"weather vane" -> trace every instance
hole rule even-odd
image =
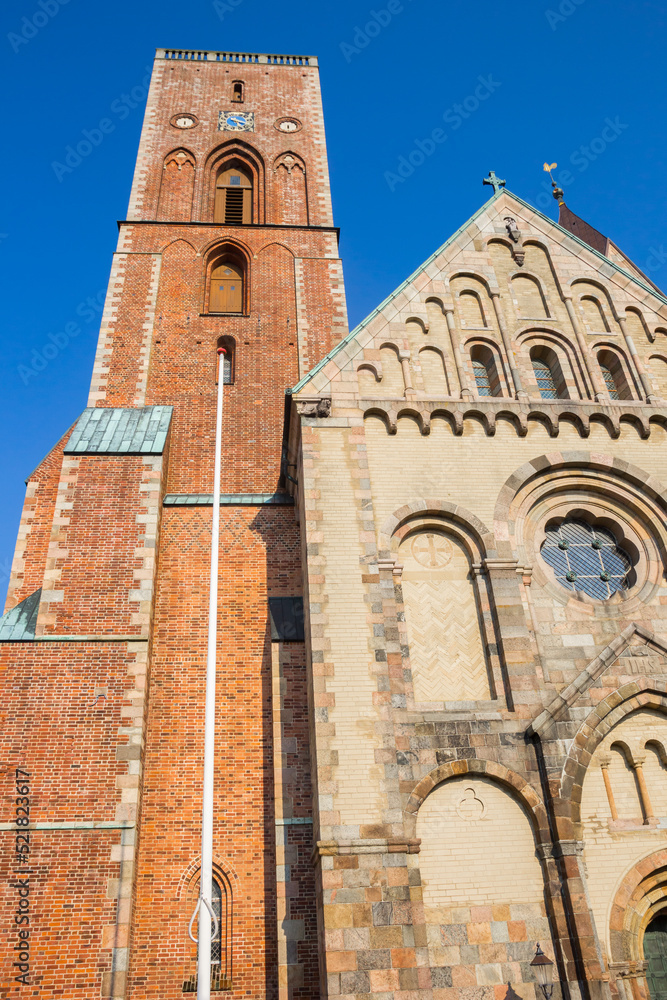
[[[564,204],[564,192],[557,184],[551,172],[557,168],[557,163],[550,164],[545,162],[543,166],[544,171],[549,173],[551,179],[553,190],[553,197],[558,203],[560,205]]]

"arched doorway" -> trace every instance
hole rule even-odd
[[[663,910],[653,918],[646,929],[644,936],[644,958],[647,963],[646,977],[651,1000],[667,1000],[667,911]]]

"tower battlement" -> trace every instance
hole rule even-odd
[[[308,55],[267,54],[257,53],[228,52],[205,50],[190,50],[159,48],[156,51],[156,59],[177,60],[185,60],[203,62],[224,62],[229,63],[291,66],[298,68],[305,67],[318,67],[318,60],[316,56]]]

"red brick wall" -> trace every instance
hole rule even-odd
[[[135,574],[141,563],[137,553],[144,546],[149,499],[142,488],[147,486],[146,460],[136,456],[119,456],[97,455],[72,459],[73,473],[68,479],[66,522],[64,516],[52,532],[52,572],[58,574],[53,587],[61,596],[41,608],[38,631],[61,635],[138,635],[142,632],[137,617],[141,612],[141,602],[136,598],[139,582]]]
[[[292,509],[223,508],[221,525],[219,645],[217,674],[215,858],[234,884],[234,996],[277,996],[275,813],[274,793],[273,714],[268,596],[292,596],[302,588],[297,560],[298,534]],[[210,509],[169,508],[163,517],[159,581],[155,617],[142,806],[142,819],[130,981],[132,998],[178,998],[191,949],[187,937],[189,879],[196,875],[196,860],[200,851],[203,722],[207,621]],[[288,717],[283,732],[290,741],[289,766],[294,769],[294,816],[310,816],[309,752],[303,645],[291,644],[295,659],[287,680]],[[298,829],[290,837],[305,843],[298,851],[295,912],[307,921],[308,936],[300,945],[300,959],[308,966],[307,988],[294,996],[316,997],[315,923],[311,828]]]
[[[128,778],[127,737],[118,733],[125,723],[127,674],[133,669],[134,656],[123,645],[98,644],[0,644],[0,682],[3,692],[0,711],[1,823],[13,823],[16,815],[15,768],[20,767],[30,773],[30,819],[32,823],[122,822],[122,788]],[[120,864],[116,856],[121,835],[119,830],[67,830],[30,831],[30,988],[13,983],[12,952],[16,939],[14,920],[18,893],[11,883],[19,876],[14,852],[16,831],[0,831],[0,904],[4,918],[0,922],[0,982],[10,997],[51,997],[64,996],[99,997],[102,974],[110,969],[110,952],[104,939],[116,922],[116,902],[111,881],[118,879]],[[95,699],[95,690],[106,689],[106,698]]]
[[[22,563],[13,570],[7,595],[6,610],[11,609],[42,586],[44,572],[48,551],[62,459],[62,451],[69,436],[69,430],[29,477],[20,526],[16,554]]]
[[[37,833],[44,916],[38,930],[45,954],[34,967],[39,997],[67,996],[75,974],[77,997],[109,995],[112,946],[123,962],[132,912],[128,981],[121,971],[112,985],[132,999],[180,997],[190,949],[187,933],[200,849],[203,710],[211,508],[165,508],[160,529],[160,492],[212,493],[215,410],[215,348],[221,335],[236,342],[235,381],[225,390],[223,492],[273,492],[279,481],[285,390],[346,334],[345,302],[331,210],[317,69],[303,67],[173,63],[157,60],[126,224],[122,224],[109,285],[91,388],[90,405],[124,407],[164,404],[174,406],[168,464],[133,456],[57,457],[40,469],[39,489],[27,508],[32,535],[18,597],[46,585],[37,632],[81,634],[144,634],[150,638],[148,675],[124,643],[0,646],[7,737],[20,759],[33,747],[42,788],[57,788],[53,809],[40,801],[37,816],[137,819],[138,856],[123,848],[124,896],[116,901],[121,854],[120,831]],[[311,819],[308,707],[303,644],[281,644],[278,658],[270,640],[267,597],[301,595],[298,531],[292,508],[224,508],[221,541],[215,856],[234,888],[234,994],[253,998],[282,996],[305,1000],[319,996],[311,824],[277,825],[276,819]],[[211,194],[223,149],[243,150],[255,173],[255,226],[230,227],[211,223]],[[211,258],[227,243],[246,261],[247,309],[239,316],[206,316],[206,286]],[[218,111],[231,109],[231,80],[246,82],[244,110],[256,112],[257,132],[238,135],[217,131]],[[275,160],[290,149],[307,167],[302,205],[279,195]],[[165,186],[164,157],[178,148],[188,150],[195,165],[193,184]],[[91,721],[94,688],[108,684],[114,712]],[[197,115],[199,127],[183,132],[169,124],[177,112]],[[299,118],[304,128],[286,137],[273,125],[285,115]],[[280,929],[291,920],[301,929],[285,946]],[[137,589],[150,591],[155,573],[155,596],[138,600]],[[69,743],[70,720],[76,719],[77,739]]]

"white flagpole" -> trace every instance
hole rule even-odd
[[[201,867],[198,936],[198,963],[197,1000],[210,1000],[212,922],[217,929],[218,923],[213,916],[212,901],[213,825],[214,793],[216,666],[217,640],[220,495],[224,366],[226,350],[218,347],[218,383],[216,429],[210,581],[205,713],[204,758]]]

